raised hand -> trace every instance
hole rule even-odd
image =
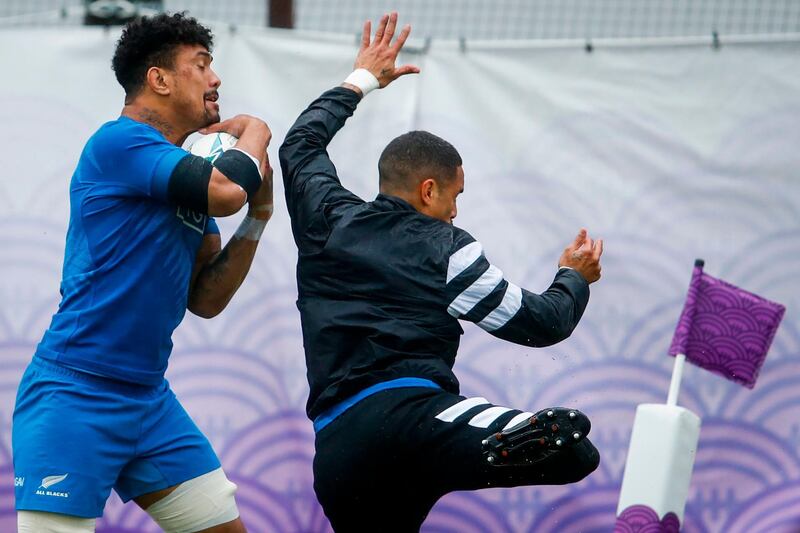
[[[374,36],[371,41],[371,23],[368,19],[364,24],[360,49],[354,64],[355,69],[363,68],[371,72],[377,79],[381,88],[385,87],[398,78],[404,75],[421,72],[418,67],[411,65],[395,66],[396,59],[411,31],[411,25],[405,25],[393,44],[392,40],[397,26],[398,12],[393,12],[385,15],[381,18]]]
[[[601,275],[601,271],[600,258],[603,252],[603,243],[602,239],[593,240],[589,237],[586,229],[581,229],[572,243],[566,247],[559,260],[559,267],[568,267],[577,271],[585,278],[588,283],[592,283],[598,280]]]

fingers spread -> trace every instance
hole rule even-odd
[[[389,15],[384,14],[381,18],[374,36],[373,43],[380,43],[382,40],[388,23]]]
[[[396,71],[394,73],[395,78],[405,75],[419,73],[420,69],[413,65],[404,65],[394,70]]]
[[[398,53],[404,45],[409,35],[411,30],[411,24],[406,24],[402,29],[392,48]]]
[[[599,260],[599,259],[603,252],[603,241],[602,239],[598,239],[595,244],[593,255],[595,259]]]
[[[573,248],[576,249],[580,248],[586,238],[587,234],[587,230],[583,228],[579,231],[579,232],[574,241],[573,242]]]
[[[389,46],[394,35],[395,30],[397,22],[398,16],[397,12],[392,12],[389,17],[385,32],[382,39],[383,44]]]
[[[371,25],[371,21],[367,20],[364,24],[362,33],[361,44],[361,50],[365,49],[370,45]]]

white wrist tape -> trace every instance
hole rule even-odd
[[[236,231],[234,235],[237,239],[244,239],[254,241],[258,241],[264,230],[267,224],[268,220],[262,220],[246,216]]]
[[[269,213],[270,216],[274,213],[274,208],[273,204],[264,204],[266,205],[261,205],[253,207],[249,207],[250,212],[263,213]]]
[[[358,87],[362,93],[362,97],[366,95],[373,90],[379,88],[379,80],[370,72],[366,69],[360,68],[353,71],[344,81],[344,82]]]

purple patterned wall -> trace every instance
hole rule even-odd
[[[428,129],[451,140],[465,157],[466,185],[457,222],[481,240],[491,258],[514,282],[539,291],[547,285],[560,251],[581,225],[605,239],[604,279],[594,287],[586,316],[571,340],[549,349],[536,350],[503,344],[468,324],[456,368],[465,394],[484,396],[497,404],[532,410],[554,404],[580,407],[593,418],[592,437],[604,458],[597,473],[573,486],[506,489],[448,495],[435,508],[422,529],[427,533],[595,533],[611,531],[636,404],[665,401],[672,361],[666,353],[683,305],[692,259],[704,256],[708,272],[787,306],[786,315],[752,392],[694,367],[687,369],[679,402],[702,416],[703,425],[683,530],[690,533],[797,533],[800,529],[800,222],[800,44],[730,46],[718,52],[702,47],[598,48],[592,55],[575,48],[471,46],[466,54],[447,42],[410,57],[423,68],[423,75],[370,96],[330,149],[344,181],[365,198],[376,194],[376,158],[388,139],[411,128]],[[78,29],[7,30],[0,34],[0,48],[25,52],[0,54],[0,70],[14,73],[13,82],[0,85],[0,143],[2,147],[0,243],[0,480],[0,531],[14,530],[10,422],[17,382],[58,302],[58,284],[67,216],[66,185],[83,142],[99,124],[118,113],[122,101],[108,66],[115,35]],[[213,442],[231,478],[239,485],[238,502],[251,531],[287,533],[330,531],[312,492],[313,433],[303,411],[307,390],[294,286],[294,249],[279,185],[277,212],[266,233],[251,274],[229,309],[213,321],[188,318],[177,330],[169,377],[177,394]],[[351,39],[322,39],[241,30],[234,36],[221,29],[215,64],[223,80],[221,104],[225,115],[247,111],[270,122],[277,143],[305,103],[348,73],[355,50]],[[145,514],[111,496],[99,531],[133,533],[158,531]],[[224,237],[230,235],[239,217],[221,222]]]

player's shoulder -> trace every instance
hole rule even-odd
[[[464,247],[472,244],[478,241],[467,231],[461,228],[452,225],[453,231],[453,240],[451,250],[453,253]]]
[[[145,143],[168,143],[161,133],[151,126],[126,117],[122,116],[117,119],[104,123],[90,138],[89,143],[94,149],[104,151],[114,151]]]
[[[419,221],[424,224],[424,230],[420,231],[414,231],[422,238],[420,239],[422,245],[428,248],[428,253],[445,264],[447,264],[451,256],[460,249],[477,241],[466,230],[445,222],[437,221],[433,221],[427,217],[419,217]]]

